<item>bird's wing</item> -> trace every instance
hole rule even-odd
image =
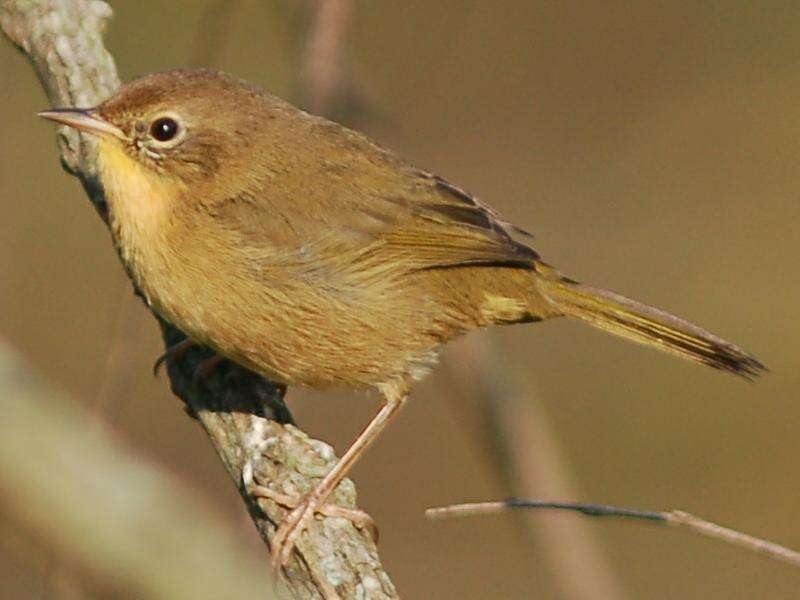
[[[538,256],[534,250],[512,237],[512,233],[527,234],[503,221],[496,213],[469,194],[438,177],[415,168],[356,133],[327,122],[324,133],[332,132],[334,145],[317,137],[305,141],[317,151],[295,152],[296,162],[271,170],[270,177],[249,191],[240,191],[214,206],[221,222],[236,230],[250,247],[263,249],[267,260],[312,263],[319,261],[347,263],[362,260],[390,264],[409,270],[421,270],[483,265],[531,268]]]
[[[388,245],[390,249],[406,257],[423,269],[486,265],[530,268],[538,256],[533,249],[513,238],[510,232],[529,234],[503,221],[495,211],[464,191],[441,178],[421,171],[415,171],[412,176],[416,178],[413,192],[397,196],[382,196],[375,204],[386,203],[397,205],[400,216],[393,224],[379,232],[378,237]]]

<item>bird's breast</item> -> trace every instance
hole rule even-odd
[[[192,286],[190,282],[202,280],[202,276],[193,265],[196,261],[188,260],[180,253],[192,251],[181,241],[188,238],[187,226],[178,211],[181,196],[185,192],[179,185],[142,164],[129,154],[114,140],[103,140],[98,147],[98,161],[99,175],[109,208],[112,234],[119,253],[127,269],[149,304],[168,319],[175,316],[171,309],[189,298],[197,285]]]

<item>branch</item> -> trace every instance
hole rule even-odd
[[[309,492],[336,461],[332,448],[291,426],[291,417],[283,402],[284,391],[257,375],[227,361],[197,385],[193,380],[198,364],[210,355],[208,350],[194,347],[179,359],[167,362],[172,391],[186,403],[187,411],[200,421],[242,497],[257,528],[267,545],[287,510],[265,499],[253,499],[242,477],[245,469],[253,474],[253,482],[291,496]],[[30,60],[53,106],[94,106],[113,93],[119,83],[113,59],[104,47],[101,35],[112,10],[100,0],[0,0],[0,29]],[[375,545],[348,521],[336,518],[317,519],[296,545],[302,558],[295,555],[282,574],[283,583],[296,598],[397,598],[397,594],[380,561]],[[105,201],[95,173],[95,150],[91,140],[69,131],[59,131],[60,156],[66,169],[78,177],[101,216],[105,218]],[[349,480],[341,484],[330,500],[348,508],[355,508],[355,488]],[[159,319],[167,348],[184,338],[181,332]]]
[[[686,512],[677,510],[663,511],[648,511],[597,504],[566,502],[556,502],[510,498],[503,501],[460,504],[428,509],[425,516],[432,519],[441,519],[489,514],[494,514],[514,509],[552,509],[576,511],[586,516],[599,517],[615,517],[640,520],[688,529],[695,533],[719,540],[800,568],[800,553],[775,543],[752,536],[711,522]]]

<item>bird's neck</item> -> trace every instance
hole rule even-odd
[[[103,140],[98,147],[98,163],[99,175],[108,205],[112,233],[117,248],[126,267],[143,292],[147,295],[147,282],[158,275],[157,271],[168,269],[168,259],[172,248],[171,231],[172,217],[177,199],[183,192],[177,185],[144,166],[128,154],[113,140]]]

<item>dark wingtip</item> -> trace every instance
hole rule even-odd
[[[704,362],[713,368],[726,371],[744,378],[749,381],[753,381],[762,375],[768,373],[769,369],[757,359],[736,346],[718,346],[714,350],[713,354],[707,356]]]

